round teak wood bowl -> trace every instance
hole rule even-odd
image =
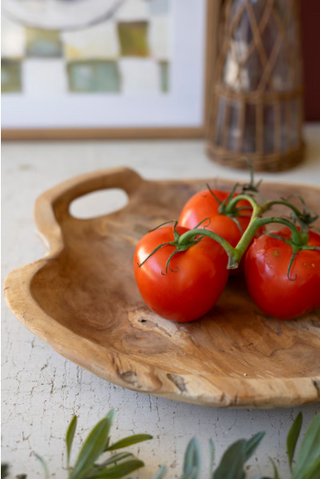
[[[142,299],[134,280],[132,263],[135,246],[143,234],[160,223],[178,216],[183,204],[203,185],[204,181],[146,181],[129,169],[121,168],[81,176],[59,185],[40,196],[35,204],[35,223],[48,242],[49,250],[46,256],[36,262],[12,271],[5,280],[5,296],[9,308],[26,327],[64,356],[102,378],[129,389],[205,406],[265,408],[293,406],[320,401],[320,310],[291,321],[282,321],[265,316],[252,302],[247,292],[243,278],[230,278],[227,288],[214,308],[200,320],[186,324],[169,322],[151,312]],[[127,206],[112,214],[86,220],[74,219],[69,210],[71,202],[81,196],[97,190],[116,187],[125,190],[130,198]],[[320,189],[313,187],[277,184],[264,184],[261,189],[263,196],[270,199],[295,193],[303,195],[309,208],[317,209],[320,202]],[[219,189],[230,189],[230,182],[219,180]],[[285,212],[279,208],[276,213]]]

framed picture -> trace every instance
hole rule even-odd
[[[3,140],[54,139],[204,137],[208,113],[210,89],[214,67],[219,0],[122,0],[121,5],[113,14],[104,20],[69,28],[62,24],[46,25],[44,19],[42,27],[4,15],[2,21],[2,136]]]

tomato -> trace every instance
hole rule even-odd
[[[281,240],[264,235],[255,240],[246,253],[245,262],[245,276],[248,289],[251,297],[257,306],[267,315],[282,319],[291,319],[320,307],[320,250],[300,250],[294,260],[288,278],[287,274],[292,252],[291,246]],[[320,247],[320,235],[310,231],[308,245]],[[288,227],[274,233],[290,241],[291,233]]]
[[[224,289],[228,279],[227,256],[222,247],[216,241],[204,236],[200,241],[183,252],[178,252],[174,255],[166,272],[166,263],[170,255],[176,250],[175,246],[165,245],[154,254],[143,264],[139,266],[156,247],[163,243],[172,242],[174,239],[173,226],[165,226],[150,232],[141,239],[136,248],[134,256],[134,272],[137,285],[144,300],[155,313],[166,319],[179,322],[187,322],[192,321],[202,316],[210,310],[218,300]],[[176,230],[181,235],[189,229],[177,226]]]
[[[206,218],[210,218],[210,224],[205,228],[216,233],[228,241],[234,247],[237,245],[243,233],[246,229],[250,221],[252,208],[248,201],[240,200],[236,207],[245,207],[249,209],[240,210],[240,214],[248,216],[236,217],[237,222],[230,217],[218,212],[220,204],[208,190],[197,193],[184,205],[179,218],[178,224],[187,228],[192,229],[196,227],[200,222]],[[229,196],[228,192],[217,190],[211,190],[215,195],[222,202]],[[231,275],[243,270],[243,261],[237,270],[232,270]],[[259,237],[266,228],[261,227],[254,237]],[[236,193],[233,197],[239,196]],[[240,224],[240,229],[238,223]]]
[[[218,211],[220,205],[219,203],[208,190],[194,194],[184,206],[180,214],[178,224],[187,228],[192,229],[196,227],[200,222],[206,218],[210,218],[210,225],[206,228],[213,231],[221,236],[229,242],[234,248],[242,236],[238,225],[228,216],[220,214]],[[228,197],[228,193],[220,190],[211,190],[222,202]],[[248,218],[237,218],[241,226],[247,227],[250,217]],[[250,204],[241,200],[237,206],[246,206],[250,209]],[[246,209],[244,214],[248,214]]]

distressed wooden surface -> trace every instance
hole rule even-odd
[[[114,433],[115,439],[132,432],[149,432],[155,436],[155,440],[140,447],[139,456],[147,461],[147,468],[139,474],[141,478],[149,477],[159,464],[165,462],[170,466],[168,477],[177,477],[181,471],[182,453],[188,440],[194,435],[199,438],[204,450],[208,453],[207,438],[214,437],[218,459],[223,449],[232,441],[240,437],[249,437],[258,430],[267,430],[267,436],[257,455],[250,463],[249,477],[270,471],[268,456],[276,457],[283,478],[289,478],[285,458],[285,435],[298,409],[264,411],[244,410],[222,410],[208,409],[136,393],[105,382],[55,353],[44,343],[22,327],[9,311],[3,305],[3,374],[3,404],[2,417],[3,459],[12,462],[14,474],[26,471],[33,477],[41,474],[41,468],[30,455],[33,450],[48,458],[49,466],[55,477],[61,477],[64,463],[63,440],[66,425],[73,413],[79,414],[81,437],[112,405],[119,411]],[[45,190],[70,177],[97,169],[126,165],[135,169],[146,178],[155,179],[161,178],[226,177],[245,180],[245,174],[221,169],[209,162],[204,156],[202,142],[181,142],[97,143],[5,145],[3,149],[3,219],[4,223],[3,256],[3,277],[15,267],[40,258],[45,250],[34,234],[32,208],[35,198]],[[263,175],[267,180],[301,182],[318,184],[320,175],[318,130],[309,129],[307,133],[311,141],[308,162],[292,172],[275,176]],[[315,405],[302,408],[306,422],[311,419],[319,407]],[[96,200],[86,208],[90,211],[102,207]],[[118,200],[115,194],[114,207]],[[77,435],[78,445],[81,438]]]
[[[229,279],[227,287],[215,307],[199,320],[186,324],[168,322],[149,310],[142,299],[134,279],[132,260],[136,245],[142,235],[170,218],[177,218],[185,202],[199,190],[206,180],[162,181],[145,181],[133,169],[115,168],[95,172],[73,178],[52,188],[37,199],[35,206],[35,220],[37,227],[51,247],[43,259],[10,272],[5,282],[5,295],[10,309],[25,326],[63,355],[102,378],[130,389],[204,406],[227,407],[269,407],[294,406],[320,401],[320,309],[290,321],[281,321],[262,314],[250,299],[242,276]],[[85,220],[74,217],[68,209],[74,200],[92,192],[110,188],[119,188],[127,193],[129,200],[125,207],[111,214]],[[260,189],[262,196],[269,199],[286,198],[294,194],[303,195],[309,209],[316,210],[320,202],[320,189],[316,187],[266,183]],[[219,188],[227,190],[231,188],[230,182],[219,179]],[[286,208],[280,206],[273,214],[286,215]],[[215,179],[207,179],[212,185]]]

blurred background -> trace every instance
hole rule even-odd
[[[158,0],[154,1],[140,0],[119,1],[111,0],[103,2],[82,0],[78,1],[34,2],[30,1],[20,2],[10,0],[4,3],[4,14],[2,18],[2,90],[3,94],[18,93],[26,95],[81,93],[86,94],[98,93],[121,94],[129,92],[167,92],[169,88],[169,0]]]
[[[2,66],[3,122],[4,137],[9,139],[51,137],[59,138],[82,137],[92,138],[101,137],[148,137],[148,130],[155,128],[153,136],[169,137],[168,128],[176,129],[170,136],[201,134],[205,96],[206,54],[206,18],[207,4],[206,0],[184,2],[169,0],[36,0],[6,0],[3,4],[2,31]],[[218,16],[210,15],[209,33],[213,34],[212,26]],[[87,129],[77,134],[70,132],[74,129]],[[51,130],[45,135],[44,129]]]
[[[306,149],[301,126],[306,121],[320,121],[320,95],[318,89],[320,70],[313,53],[320,45],[316,22],[320,12],[318,1],[300,2],[296,0],[190,0],[184,2],[176,0],[4,0],[2,6],[2,71],[1,75],[2,97],[2,133],[5,140],[33,139],[112,138],[180,138],[207,137],[208,143],[207,152],[212,159],[226,166],[238,168],[245,167],[241,153],[250,158],[256,170],[275,171],[291,168],[304,159]]]

